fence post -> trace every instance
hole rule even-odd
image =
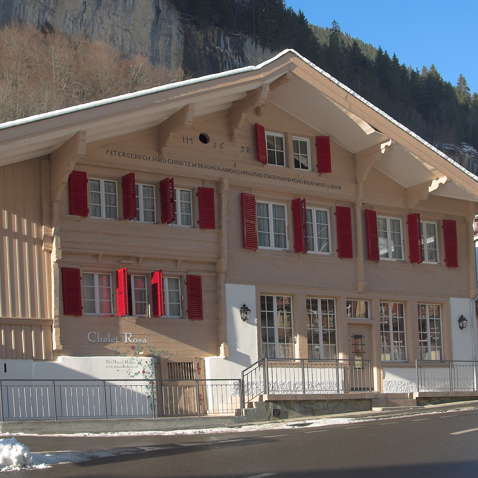
[[[104,379],[103,384],[104,391],[105,409],[105,414],[106,418],[108,417],[108,413],[107,398],[106,386],[106,382]]]
[[[474,360],[473,363],[473,391],[476,392],[477,390],[477,382],[476,365],[476,360]]]
[[[55,412],[55,420],[58,420],[57,402],[56,393],[56,383],[54,379],[53,382],[54,402],[55,408],[54,406]],[[60,391],[60,398],[59,396],[60,402],[60,411],[62,407],[61,398],[61,388]]]
[[[197,414],[199,417],[201,413],[200,408],[200,399],[199,386],[199,382],[196,378],[195,382],[196,384],[196,396],[197,410]]]
[[[153,381],[149,383],[149,385],[152,390],[152,401],[153,415],[153,419],[157,418],[157,381],[155,378]]]
[[[305,359],[299,359],[301,360],[302,374],[302,389],[304,396],[306,393],[305,374]]]
[[[336,378],[336,386],[337,394],[340,394],[340,383],[339,364],[339,359],[337,359],[335,360]],[[345,390],[344,391],[345,393]]]
[[[452,372],[452,362],[453,361],[449,360],[449,377],[450,387],[449,385],[450,392],[453,392]]]
[[[241,416],[243,413],[244,408],[245,410],[245,396],[244,377],[243,372],[241,372],[241,378],[239,381],[240,404],[241,412]]]
[[[264,357],[264,394],[269,394],[269,386],[268,367],[268,359]]]
[[[420,391],[420,376],[418,363],[418,359],[414,362],[416,362],[416,368],[417,386],[417,393],[421,392]]]
[[[1,415],[1,420],[3,423],[4,419],[4,412],[3,408],[4,404],[3,397],[3,383],[4,382],[0,381],[0,397]]]

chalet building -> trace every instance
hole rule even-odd
[[[0,124],[0,203],[1,207],[0,294],[0,378],[53,378],[69,368],[84,377],[124,378],[130,358],[152,366],[151,375],[164,379],[209,379],[249,377],[255,370],[269,374],[268,391],[278,393],[409,393],[417,391],[417,363],[427,367],[438,377],[449,377],[450,361],[476,361],[477,340],[474,304],[476,289],[473,220],[478,211],[478,178],[441,152],[294,51],[288,50],[259,65],[185,81]]]

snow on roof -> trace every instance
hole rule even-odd
[[[48,112],[27,117],[11,121],[0,123],[0,131],[6,129],[81,111],[153,94],[171,90],[208,81],[254,71],[260,70],[280,58],[290,53],[301,59],[305,63],[342,89],[366,105],[427,147],[435,153],[453,165],[474,180],[478,182],[478,177],[460,164],[376,106],[367,100],[324,70],[316,65],[293,49],[285,49],[273,57],[257,65],[253,65],[172,83],[121,95]]]

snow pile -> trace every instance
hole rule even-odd
[[[23,444],[12,438],[6,438],[4,439],[0,439],[0,471],[6,471],[15,470],[32,465],[32,457],[29,449]]]

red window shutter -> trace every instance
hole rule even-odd
[[[364,210],[365,219],[367,242],[367,247],[368,259],[372,261],[379,261],[378,233],[377,228],[377,218],[376,211],[368,209]]]
[[[257,160],[265,165],[267,162],[267,156],[266,145],[265,128],[259,124],[255,124],[256,146]]]
[[[123,215],[124,219],[134,219],[136,216],[136,196],[135,175],[134,173],[130,173],[122,177],[122,183],[123,205]]]
[[[316,146],[317,168],[318,173],[332,173],[331,162],[331,157],[330,136],[317,136],[315,142]]]
[[[407,215],[408,236],[409,242],[409,258],[411,263],[420,263],[423,261],[422,252],[422,244],[420,222],[420,215],[416,213]]]
[[[69,192],[69,214],[81,216],[85,217],[88,216],[88,182],[87,173],[82,171],[72,171],[69,176],[68,184]]]
[[[254,195],[247,193],[241,193],[242,229],[243,227],[243,247],[247,249],[257,250],[258,244],[256,225],[256,201]]]
[[[202,283],[201,276],[195,275],[187,275],[187,289],[188,311],[188,316],[190,320],[203,320],[203,311],[202,288]]]
[[[155,317],[162,317],[165,313],[164,309],[163,286],[163,276],[162,271],[158,270],[153,272],[151,281],[152,291],[152,315]]]
[[[444,247],[445,253],[445,262],[448,267],[458,267],[458,250],[457,229],[455,220],[443,220]]]
[[[75,268],[61,267],[62,285],[62,289],[63,311],[64,315],[82,316],[81,284],[81,280],[80,269]]]
[[[305,238],[306,232],[306,203],[305,199],[299,198],[292,200],[293,224],[294,224],[294,250],[301,253],[306,252],[306,242]]]
[[[174,178],[164,178],[160,183],[161,212],[161,222],[166,224],[173,223],[176,219],[176,204],[175,197]]]
[[[203,229],[215,229],[215,193],[213,188],[204,187],[200,187],[197,189],[198,205],[199,214],[198,223],[199,227]]]
[[[128,272],[127,268],[121,268],[116,271],[117,286],[116,287],[116,316],[124,316],[128,315],[129,310],[128,297]]]
[[[353,258],[352,228],[351,209],[350,207],[336,206],[336,218],[337,240],[337,253],[339,258]]]

